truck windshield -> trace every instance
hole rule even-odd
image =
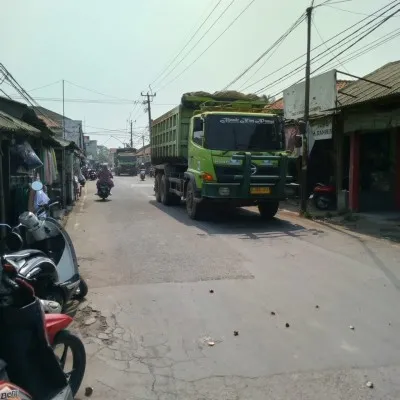
[[[120,156],[120,161],[125,162],[136,162],[136,156]]]
[[[267,151],[281,149],[281,137],[276,120],[269,117],[247,116],[210,115],[206,117],[205,128],[205,144],[206,148],[217,150]]]

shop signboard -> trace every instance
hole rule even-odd
[[[73,120],[67,119],[65,119],[64,126],[65,136],[65,140],[71,141],[75,142],[76,145],[81,148],[83,147],[82,138],[82,121]]]
[[[328,117],[320,118],[316,120],[310,122],[311,131],[313,136],[314,140],[321,140],[332,139],[332,117],[330,116]]]
[[[332,70],[322,74],[311,78],[310,83],[310,117],[324,116],[333,114],[333,110],[336,106],[337,93],[336,84],[336,70]],[[284,105],[284,117],[288,120],[296,120],[304,117],[305,101],[305,81],[294,85],[283,91]]]

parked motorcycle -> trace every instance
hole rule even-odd
[[[71,238],[59,222],[46,215],[51,206],[58,203],[40,205],[35,214],[31,212],[25,212],[20,215],[19,220],[20,224],[12,230],[19,233],[21,226],[26,230],[26,241],[29,249],[17,251],[11,256],[13,260],[12,264],[18,271],[19,275],[28,281],[34,288],[39,298],[54,301],[60,304],[62,309],[71,298],[83,299],[88,294],[88,286],[79,273],[79,268],[75,251]],[[31,185],[34,190],[41,190],[42,184],[38,180]]]
[[[110,189],[109,185],[105,184],[100,184],[98,189],[98,193],[97,193],[99,197],[103,200],[107,199],[110,195]]]
[[[326,185],[322,183],[317,183],[313,190],[313,192],[309,198],[313,200],[315,207],[320,210],[328,210],[335,207],[336,203],[336,185]]]
[[[146,174],[145,169],[141,169],[140,172],[140,177],[141,181],[144,181],[145,179]]]
[[[14,265],[18,257],[13,253],[1,255],[0,272],[0,324],[2,328],[0,332],[0,388],[1,398],[6,398],[42,400],[72,400],[80,386],[84,375],[86,364],[86,354],[81,340],[64,329],[73,321],[69,316],[52,314],[44,315],[40,300],[35,297],[33,288],[23,279],[18,276],[18,272]],[[59,359],[53,350],[58,344],[71,349],[73,358],[73,370],[65,374],[66,350]],[[8,235],[11,240],[11,244],[16,241],[22,245],[22,239],[15,231]],[[12,247],[9,239],[7,247]]]

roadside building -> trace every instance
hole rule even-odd
[[[351,83],[341,90],[338,97],[339,125],[337,132],[337,174],[349,178],[349,194],[348,205],[351,210],[359,212],[400,210],[400,61],[389,63],[360,79]],[[339,191],[343,188],[339,186]]]

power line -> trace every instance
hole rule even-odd
[[[400,12],[400,8],[394,12],[390,15],[385,18],[381,21],[375,26],[373,27],[360,38],[340,52],[338,55],[339,56],[349,49],[351,48],[358,43],[367,36],[373,32],[395,15],[399,12]],[[333,58],[326,62],[320,66],[315,70],[312,72],[314,73],[322,68],[336,58],[337,57],[333,57]]]
[[[382,7],[373,13],[364,18],[342,31],[341,31],[325,41],[325,44],[328,43],[354,28],[375,15],[376,14],[398,2],[398,0],[394,0]],[[270,73],[262,77],[253,83],[245,87],[243,90],[249,89],[250,87],[254,86],[259,83],[273,75],[281,71],[285,68],[293,64],[297,61],[303,58],[307,54],[305,53]],[[311,50],[314,51],[325,45],[322,43]],[[317,55],[316,58],[328,52],[326,49],[325,51]],[[296,69],[298,70],[302,69],[305,65],[304,63]],[[346,37],[348,38],[350,37],[359,31],[357,30],[351,34]],[[335,46],[340,44],[342,41],[338,41]]]
[[[400,28],[399,28],[371,42],[367,45],[360,49],[358,49],[353,52],[349,53],[345,59],[342,59],[342,63],[345,64],[353,60],[358,58],[367,53],[397,37],[400,35]],[[327,72],[338,65],[336,63],[327,68],[323,71],[321,73]],[[302,82],[305,78],[300,78],[295,84]],[[276,93],[272,96],[278,95],[283,91],[281,90]]]
[[[230,0],[232,1],[228,4],[217,18],[206,31],[195,44],[191,48],[179,62],[175,65],[173,69],[168,72],[168,74],[163,77],[158,84],[158,86],[180,65],[197,46],[209,32],[217,23],[233,4],[236,0]],[[219,0],[219,2],[217,5],[221,2]]]
[[[167,86],[172,83],[177,79],[184,73],[200,58],[224,35],[237,20],[241,17],[243,13],[249,9],[251,5],[255,2],[255,0],[251,0],[248,4],[236,17],[219,36],[202,52],[199,56],[182,71],[170,81],[159,89],[157,90],[159,91],[163,89]]]
[[[367,29],[363,32],[359,32],[364,29],[370,24],[382,16],[383,14],[397,6],[397,4],[381,14],[365,24],[344,38],[340,40],[324,51],[318,54],[317,56],[313,57],[312,61],[315,62],[325,57],[327,53],[333,49],[338,46],[341,47],[346,44],[358,37],[363,36],[363,35]],[[271,83],[256,91],[257,94],[262,92],[267,89],[289,78],[294,75],[298,72],[303,68],[305,64],[303,64],[291,71],[290,71],[281,77],[277,79]],[[374,27],[378,26],[382,23],[378,22]],[[335,36],[335,37],[340,36],[344,31]],[[346,39],[349,39],[344,42],[342,42]],[[331,39],[325,42],[325,43],[331,40]],[[318,47],[322,46],[322,43],[320,46],[316,46]],[[288,65],[292,63],[286,64]],[[355,24],[358,25],[359,23]]]
[[[1,62],[0,65],[0,72],[2,72],[8,84],[19,94],[30,104],[33,108],[35,112],[52,121],[52,118],[48,116],[45,112],[43,112],[42,108],[27,92],[16,80],[13,76]],[[69,133],[73,133],[68,131],[67,131]]]
[[[71,85],[87,91],[91,92],[107,97],[130,102],[130,103],[134,103],[136,101],[129,99],[123,98],[111,95],[106,94],[93,89],[92,89],[79,85],[67,80],[64,81],[68,83]]]
[[[276,52],[284,41],[283,39],[275,48],[271,53],[264,61],[257,70],[246,79],[240,87],[239,90],[242,90],[243,86],[247,84],[265,65]],[[305,19],[301,20],[299,24],[304,21],[304,20]]]
[[[222,89],[225,90],[229,87],[236,83],[239,80],[250,70],[263,58],[275,48],[281,44],[286,38],[305,18],[305,14],[303,13],[289,29],[278,39],[264,52],[251,64],[242,72]],[[249,79],[249,81],[252,77],[252,75]]]
[[[58,81],[48,84],[47,84],[43,86],[37,87],[33,89],[28,90],[28,92],[30,92],[42,89],[48,87],[58,84],[62,82],[63,81],[59,80]]]
[[[201,29],[208,20],[215,10],[219,5],[222,1],[223,0],[219,0],[217,3],[203,21],[183,47],[168,65],[164,69],[152,82],[150,85],[154,85],[154,84],[170,67],[182,53],[187,47]]]
[[[346,72],[349,72],[346,68],[342,63],[338,57],[330,50],[325,41],[322,37],[322,36],[319,31],[315,23],[314,16],[312,19],[312,23],[322,43],[331,54],[336,58],[339,63],[343,68]]]
[[[340,11],[345,12],[356,15],[360,15],[369,16],[369,14],[360,12],[353,11],[344,9],[337,7],[335,7],[331,5],[326,5],[329,7],[333,9],[339,10]],[[399,18],[400,16],[397,15],[394,17]]]

